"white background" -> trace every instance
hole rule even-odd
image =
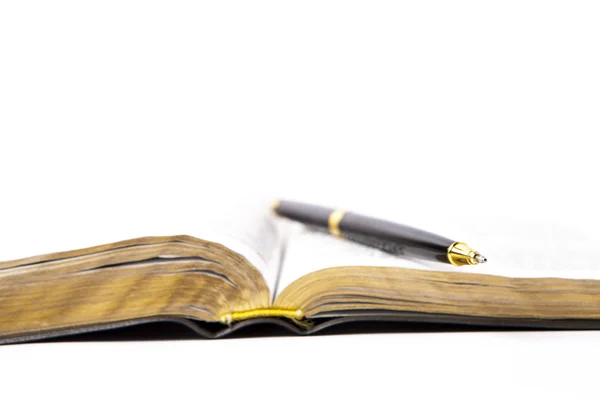
[[[225,198],[253,200],[283,197],[329,204],[398,219],[449,213],[484,221],[492,216],[592,222],[597,215],[598,136],[600,125],[600,10],[595,2],[519,1],[496,2],[466,1],[373,2],[335,1],[281,2],[112,1],[92,2],[1,2],[0,8],[0,228],[2,240],[16,240],[35,231],[61,237],[82,228],[119,230],[118,221],[134,221],[152,227],[152,215],[182,219]],[[398,334],[173,342],[34,344],[0,347],[0,399],[39,398],[210,398],[251,395],[265,397],[398,397],[489,398],[527,395],[596,397],[600,332]]]

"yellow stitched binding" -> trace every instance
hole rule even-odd
[[[228,313],[221,316],[220,321],[225,324],[230,324],[235,321],[239,321],[249,319],[263,317],[283,317],[301,321],[304,317],[302,310],[295,310],[271,308],[261,308],[252,310]]]

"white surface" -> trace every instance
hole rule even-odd
[[[296,337],[208,341],[77,344],[38,344],[3,348],[0,369],[3,375],[2,391],[13,395],[5,398],[38,398],[42,393],[47,398],[129,399],[134,398],[178,399],[192,396],[196,398],[349,398],[436,398],[443,394],[445,398],[540,398],[542,394],[559,398],[596,398],[595,388],[600,352],[597,345],[600,332],[576,332],[567,334],[555,332],[499,333],[393,334],[317,337]]]
[[[596,223],[598,199],[597,186],[600,94],[599,9],[595,2],[519,1],[497,3],[467,2],[260,2],[45,2],[3,2],[0,6],[0,227],[2,237],[23,238],[36,230],[60,237],[87,220],[89,229],[114,230],[131,221],[152,228],[151,214],[177,219],[222,198],[251,199],[282,197],[339,206],[428,228],[433,217],[449,218],[448,211],[484,221],[495,215],[508,221],[527,217],[579,227]],[[264,397],[306,397],[339,389],[348,397],[384,396],[486,398],[505,397],[523,390],[538,397],[597,397],[594,371],[598,368],[598,332],[427,334],[233,340],[215,342],[35,344],[0,348],[0,398],[119,398],[118,390],[145,398],[225,396],[260,390]],[[308,364],[314,368],[315,384],[307,388]]]

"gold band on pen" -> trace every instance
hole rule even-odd
[[[346,212],[342,210],[335,210],[329,215],[328,220],[328,224],[329,232],[333,235],[340,237],[342,236],[339,227],[339,225]]]

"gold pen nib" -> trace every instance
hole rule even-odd
[[[467,244],[460,242],[455,242],[448,247],[447,253],[448,261],[452,264],[456,266],[470,265],[474,265],[483,263],[487,262],[487,258],[471,248]]]

